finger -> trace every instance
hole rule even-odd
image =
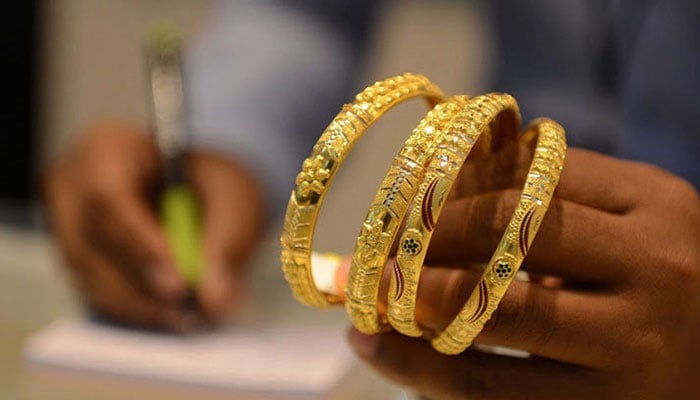
[[[613,285],[625,279],[624,263],[619,262],[630,251],[618,237],[632,228],[621,217],[572,202],[554,198],[551,203],[526,258],[526,267],[529,271],[589,282]],[[427,259],[430,264],[463,264],[467,262],[484,262],[488,261],[509,224],[520,198],[520,192],[516,190],[506,190],[457,199],[447,203],[437,223],[428,251]]]
[[[572,148],[567,151],[564,167],[555,195],[556,197],[611,213],[622,214],[634,208],[639,204],[640,196],[640,180],[645,178],[634,171],[633,163],[583,149]]]
[[[51,211],[48,215],[51,231],[52,229],[54,239],[58,242],[60,248],[64,250],[62,255],[70,254],[73,247],[79,247],[86,244],[75,238],[80,237],[81,222],[80,215],[80,209],[81,205],[74,197],[75,188],[69,171],[70,165],[65,162],[59,162],[48,169],[43,180],[43,187],[45,199],[48,207]],[[72,263],[68,262],[64,264],[71,269],[72,275],[80,280],[79,274],[83,271],[76,270]]]
[[[383,375],[400,384],[411,388],[421,394],[436,399],[503,399],[520,398],[527,394],[527,398],[540,399],[590,399],[600,395],[599,391],[604,380],[599,373],[538,358],[520,359],[469,350],[458,356],[448,356],[437,353],[425,341],[405,337],[395,333],[386,333],[369,337],[353,329],[349,333],[349,341],[360,357]]]
[[[622,306],[606,297],[550,288],[526,282],[513,281],[498,307],[476,340],[480,344],[504,346],[522,350],[547,358],[589,367],[609,366],[614,363],[610,337],[598,335],[600,331],[615,332],[624,313]],[[435,267],[424,267],[419,282],[415,314],[418,325],[422,327],[427,337],[433,337],[451,323],[462,308],[481,277],[481,271]],[[380,315],[386,315],[390,275],[390,268],[385,268],[379,294],[377,307]],[[340,294],[348,282],[346,278],[337,280]]]
[[[69,267],[78,287],[88,303],[101,312],[121,321],[127,321],[133,325],[173,330],[183,330],[183,317],[177,309],[161,304],[132,284],[119,268],[98,253],[84,236],[81,229],[81,206],[75,199],[73,187],[68,176],[53,169],[47,177],[45,186],[47,201],[52,211],[51,215],[52,228],[66,259],[65,265]]]
[[[246,298],[246,275],[247,261],[258,239],[262,223],[261,200],[257,187],[244,172],[230,161],[210,155],[200,155],[192,156],[191,180],[200,199],[203,212],[203,239],[205,267],[203,278],[198,292],[201,309],[207,317],[214,320],[219,319],[230,312]]]
[[[85,186],[96,187],[103,185],[110,187],[131,188],[138,190],[146,190],[152,188],[162,180],[161,173],[160,158],[154,136],[144,130],[122,121],[100,121],[89,127],[81,137],[73,153],[66,158],[76,161],[82,166],[90,166],[76,172],[83,177]]]
[[[458,198],[488,192],[520,187],[525,180],[533,152],[532,146],[515,140],[503,140],[496,149],[488,147],[488,137],[482,137],[477,142],[467,158],[449,195],[450,198]]]
[[[562,173],[555,195],[556,197],[611,213],[622,214],[636,207],[640,199],[640,188],[648,186],[643,180],[645,174],[640,174],[635,170],[637,164],[583,149],[568,148]],[[511,188],[521,190],[526,179],[534,150],[532,146],[519,142],[511,142],[494,153],[476,152],[469,157],[463,167],[452,191],[449,196],[455,198]]]
[[[91,241],[98,251],[127,272],[132,280],[153,296],[164,301],[178,301],[183,289],[174,268],[164,235],[158,225],[152,209],[147,203],[147,191],[152,190],[158,177],[158,159],[155,146],[151,136],[128,124],[115,121],[102,121],[90,127],[62,164],[68,165],[59,175],[60,185],[71,184],[70,197],[81,200],[81,209],[75,221],[80,221],[79,230],[85,230],[85,238]]]
[[[533,354],[551,359],[594,368],[611,365],[614,361],[610,336],[600,335],[601,331],[614,332],[619,330],[619,319],[626,315],[622,302],[612,301],[610,296],[553,289],[530,283],[516,280],[511,283],[499,305],[475,342],[482,344],[504,346],[527,351]],[[481,278],[481,273],[473,270],[457,270],[450,268],[426,267],[420,279],[416,307],[416,319],[419,325],[424,327],[431,337],[434,332],[440,332],[452,322]],[[621,352],[625,349],[617,348]]]
[[[227,266],[213,265],[207,269],[197,290],[197,298],[199,309],[207,322],[215,324],[221,323],[234,314],[246,304],[249,300],[249,294],[246,279],[242,276],[238,275]]]
[[[91,243],[104,254],[125,270],[134,282],[159,300],[174,303],[179,303],[185,294],[185,284],[177,270],[163,230],[160,226],[153,210],[140,193],[124,188],[113,187],[109,189],[104,187],[90,194],[86,211],[85,228],[90,235]]]
[[[109,260],[90,248],[84,248],[74,253],[70,258],[77,268],[83,271],[83,287],[82,292],[87,302],[102,314],[136,327],[161,329],[180,332],[189,331],[193,320],[176,304],[159,302],[135,284],[124,271]]]

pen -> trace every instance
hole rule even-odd
[[[186,122],[186,109],[183,76],[181,66],[181,41],[176,29],[172,25],[160,24],[153,27],[148,38],[146,56],[150,80],[151,106],[153,122],[153,130],[162,162],[164,182],[163,190],[159,206],[160,219],[179,272],[189,288],[189,302],[194,300],[194,290],[199,284],[203,267],[202,255],[201,211],[196,195],[187,181],[186,169],[187,165],[186,155],[188,128]]]

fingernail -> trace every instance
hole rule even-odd
[[[350,268],[353,256],[349,255],[345,256],[339,264],[335,274],[335,281],[336,293],[344,302],[345,298],[345,289],[347,286]]]
[[[353,328],[350,328],[348,335],[348,339],[351,345],[358,354],[359,355],[364,358],[372,358],[375,356],[377,347],[378,346],[379,336],[377,335],[368,335],[364,334]]]

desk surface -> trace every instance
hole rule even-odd
[[[29,335],[59,317],[80,313],[80,308],[66,277],[58,266],[58,259],[46,234],[41,232],[26,231],[0,226],[0,399],[68,399],[72,400],[103,399],[120,399],[141,400],[158,398],[179,399],[216,399],[231,398],[230,395],[155,385],[145,382],[135,383],[87,376],[47,375],[28,370],[22,359],[22,345]],[[250,312],[256,313],[268,318],[283,319],[290,322],[310,323],[337,326],[341,330],[347,321],[342,312],[320,312],[300,306],[292,299],[279,271],[276,238],[270,238],[261,251],[257,261],[253,281],[254,302]],[[332,399],[389,399],[398,397],[400,391],[364,367],[354,370]]]

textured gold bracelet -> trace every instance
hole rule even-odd
[[[431,160],[413,203],[400,238],[397,255],[394,260],[388,299],[388,318],[391,325],[398,331],[409,336],[418,337],[423,334],[416,322],[415,314],[417,293],[422,267],[433,231],[449,193],[470,151],[483,132],[484,147],[488,149],[492,135],[516,138],[520,128],[520,116],[517,103],[511,95],[493,93],[475,97],[458,114],[449,124]]]
[[[357,241],[353,255],[346,291],[346,309],[355,327],[362,332],[370,334],[378,332],[383,324],[379,317],[377,307],[379,285],[384,267],[398,230],[417,191],[425,172],[425,168],[450,122],[467,103],[468,96],[455,96],[432,109],[413,131],[394,160],[377,193],[370,207]]]
[[[445,354],[459,354],[469,347],[498,306],[525,257],[546,212],[558,183],[566,152],[566,141],[563,128],[553,120],[543,118],[535,121],[529,130],[520,139],[530,143],[537,137],[535,151],[520,200],[505,232],[477,285],[454,321],[435,338],[431,342],[433,347],[438,351]]]
[[[313,148],[311,154],[303,163],[303,168],[296,178],[296,186],[292,193],[288,204],[281,241],[282,246],[281,259],[283,272],[296,299],[305,304],[320,307],[341,303],[337,297],[319,291],[314,284],[311,266],[311,250],[314,231],[319,211],[329,186],[342,163],[357,141],[369,126],[388,110],[402,101],[419,96],[426,97],[431,107],[443,101],[444,96],[441,90],[424,76],[411,74],[405,74],[377,82],[357,95],[353,103],[344,105],[340,111],[323,133]]]

